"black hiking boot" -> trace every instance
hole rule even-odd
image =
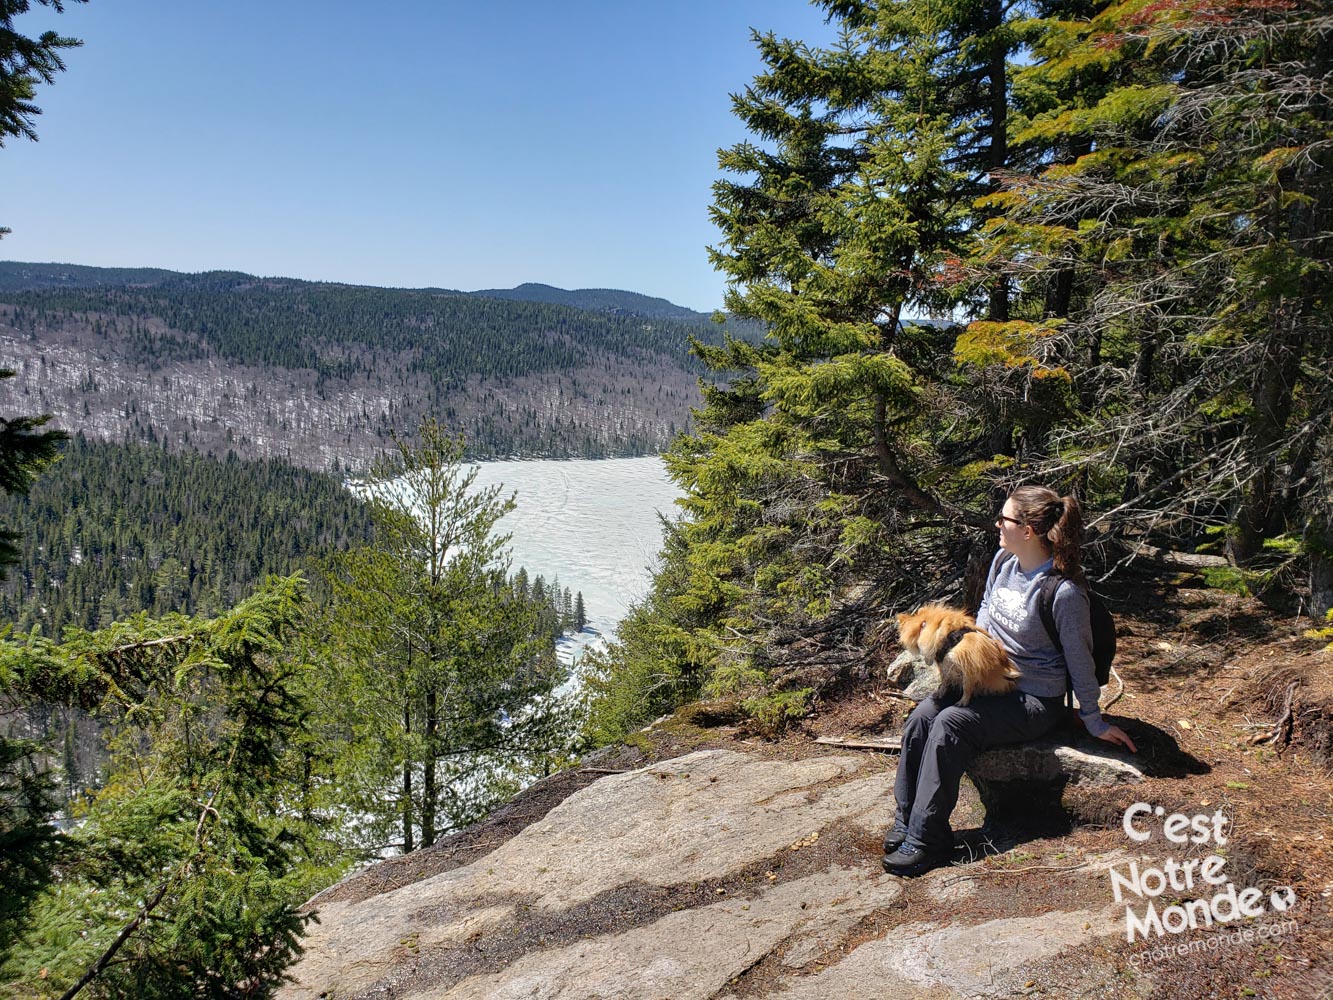
[[[883,851],[886,856],[893,853],[899,849],[905,841],[907,836],[907,832],[905,828],[899,826],[895,823],[886,834],[883,843]]]
[[[883,868],[886,873],[902,877],[916,877],[950,862],[952,851],[933,850],[917,848],[904,844],[895,851],[883,857]]]

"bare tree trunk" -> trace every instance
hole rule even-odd
[[[1308,528],[1307,548],[1310,554],[1310,584],[1312,617],[1318,622],[1333,608],[1333,499],[1329,499],[1321,524],[1318,519],[1312,521]]]
[[[996,538],[991,534],[984,534],[970,546],[964,575],[963,594],[964,605],[974,615],[979,608],[984,592],[991,560],[995,554]]]
[[[1333,430],[1326,429],[1316,450],[1319,456],[1314,477],[1316,486],[1307,501],[1310,516],[1306,526],[1305,549],[1309,553],[1311,613],[1316,622],[1321,622],[1333,605]]]
[[[403,853],[409,853],[414,850],[413,831],[412,782],[412,770],[413,762],[409,756],[403,761],[402,790],[403,830]],[[410,700],[405,696],[403,711],[403,719],[404,735],[411,734],[411,719]]]
[[[422,831],[422,847],[429,847],[435,842],[437,801],[438,796],[436,766],[435,737],[438,726],[437,709],[438,694],[432,685],[426,696],[426,716],[424,733],[426,753],[423,788]]]
[[[990,173],[989,188],[992,192],[999,190],[998,172],[1008,166],[1007,127],[1008,102],[1007,87],[1007,53],[1005,45],[998,37],[1004,14],[1000,0],[986,0],[986,27],[992,34],[987,68],[990,108],[988,164]],[[989,289],[988,319],[997,322],[1007,322],[1010,318],[1010,282],[1007,277],[998,276]]]
[[[1246,565],[1258,555],[1265,539],[1281,531],[1287,511],[1283,509],[1279,484],[1279,455],[1275,453],[1285,433],[1292,408],[1294,391],[1300,372],[1302,344],[1292,317],[1280,316],[1278,320],[1288,327],[1273,337],[1261,362],[1252,393],[1252,411],[1247,430],[1247,448],[1256,473],[1244,490],[1236,517],[1236,530],[1230,542],[1229,553],[1236,565]]]
[[[1046,318],[1068,318],[1071,312],[1075,286],[1075,266],[1061,266],[1055,273],[1046,293],[1044,311]],[[1075,162],[1082,156],[1091,152],[1092,144],[1090,140],[1080,138],[1071,140],[1062,147],[1057,155],[1057,162],[1067,165]],[[1098,328],[1090,364],[1096,366],[1100,351],[1100,334]],[[1078,251],[1075,247],[1071,252],[1077,255]]]

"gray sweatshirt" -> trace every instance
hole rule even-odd
[[[1039,608],[1042,582],[1054,566],[1049,559],[1029,573],[1022,572],[1017,558],[1003,549],[996,554],[991,566],[983,599],[976,624],[1001,642],[1020,675],[1018,689],[1042,698],[1065,694],[1067,672],[1079,705],[1079,714],[1092,736],[1101,736],[1110,726],[1102,719],[1098,706],[1099,693],[1093,657],[1089,599],[1086,591],[1067,579],[1061,583],[1054,596],[1053,614],[1065,656],[1055,648],[1042,622]]]

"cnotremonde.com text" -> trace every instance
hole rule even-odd
[[[1180,862],[1169,857],[1159,866],[1140,867],[1138,860],[1129,862],[1125,871],[1112,865],[1109,872],[1115,902],[1126,904],[1126,938],[1131,944],[1138,936],[1147,939],[1264,915],[1270,906],[1276,912],[1286,911],[1296,900],[1290,887],[1282,887],[1267,895],[1258,888],[1238,889],[1225,873],[1226,859],[1217,853]],[[1150,840],[1154,816],[1167,840],[1180,845],[1225,845],[1227,817],[1220,811],[1192,816],[1167,812],[1146,802],[1135,802],[1124,812],[1123,829],[1130,839],[1141,843]],[[1160,907],[1158,897],[1169,889],[1177,900],[1182,893],[1196,893],[1196,898]],[[1135,898],[1146,901],[1142,907],[1136,907]]]

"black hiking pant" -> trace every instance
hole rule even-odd
[[[957,801],[960,779],[975,753],[996,745],[1037,739],[1052,730],[1064,716],[1063,695],[1045,698],[1018,691],[1002,695],[974,695],[967,706],[956,704],[962,692],[951,688],[941,698],[933,695],[920,702],[905,722],[894,792],[896,800],[895,826],[907,830],[907,845],[937,852],[951,850],[953,843],[949,819]]]

